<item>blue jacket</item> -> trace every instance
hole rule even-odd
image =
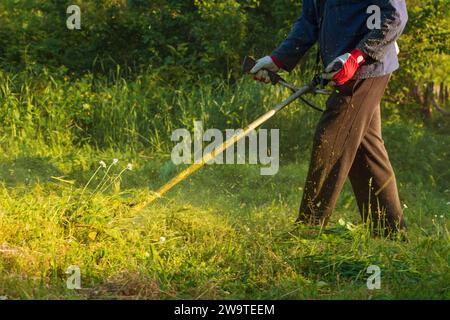
[[[318,40],[321,50],[321,57],[325,66],[341,55],[351,51],[356,48],[362,51],[366,56],[366,61],[357,71],[354,79],[361,79],[375,77],[390,74],[398,68],[397,47],[396,41],[403,31],[408,18],[405,0],[326,0],[324,8],[322,27],[319,32],[319,0],[303,0],[302,16],[296,21],[289,35],[273,53],[284,65],[286,70],[291,71],[310,47]],[[369,7],[376,4],[381,10],[381,28],[369,29],[367,21],[374,14]]]

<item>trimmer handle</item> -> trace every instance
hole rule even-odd
[[[256,62],[254,58],[249,56],[245,56],[242,67],[244,73],[250,74],[250,70],[255,66]],[[267,69],[263,69],[267,71],[271,82],[274,85],[281,81],[284,81],[283,78],[276,73],[268,70]]]
[[[317,74],[313,79],[313,85],[314,87],[325,88],[328,84],[331,81],[323,78],[321,74]]]
[[[322,76],[322,74],[317,74],[314,78],[314,80],[313,81],[315,86],[322,87],[326,87],[331,80],[325,79]],[[343,63],[340,61],[336,61],[329,72],[335,72],[341,70],[343,67]]]

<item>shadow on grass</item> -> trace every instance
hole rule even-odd
[[[32,157],[22,156],[24,157],[19,157],[12,160],[6,160],[0,161],[0,180],[8,186],[12,187],[20,185],[33,185],[39,183],[51,181],[53,176],[61,176],[62,172],[51,163],[51,157]]]

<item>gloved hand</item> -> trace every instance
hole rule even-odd
[[[332,80],[329,84],[334,85],[340,86],[344,84],[351,79],[352,79],[358,69],[365,61],[363,53],[360,50],[356,49],[351,52],[352,53],[347,53],[338,57],[329,64],[325,69],[325,71],[322,75],[323,79]]]
[[[281,62],[275,57],[266,56],[257,60],[255,65],[250,71],[250,73],[254,74],[253,79],[256,80],[266,83],[270,83],[270,78],[268,74],[267,70],[274,72],[278,72],[282,66]]]

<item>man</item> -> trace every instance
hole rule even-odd
[[[317,126],[314,139],[310,166],[299,211],[298,222],[325,227],[348,175],[363,219],[376,234],[382,233],[389,235],[406,228],[397,189],[395,176],[382,139],[381,132],[380,102],[392,72],[398,68],[398,49],[396,41],[402,33],[407,21],[406,0],[303,0],[302,16],[296,21],[289,35],[271,55],[259,59],[252,71],[256,80],[268,83],[270,79],[266,70],[277,72],[281,69],[291,71],[310,47],[318,40],[320,47],[320,55],[325,67],[323,78],[330,80],[335,89],[327,101],[326,108]],[[377,11],[379,20],[377,25]]]

